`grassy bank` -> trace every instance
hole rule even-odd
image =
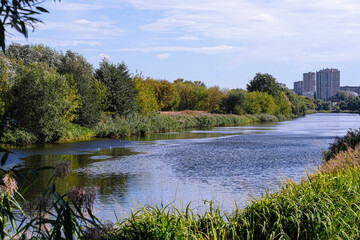
[[[202,214],[198,214],[193,210],[187,208],[181,211],[170,206],[160,208],[147,206],[133,213],[130,217],[119,222],[113,237],[117,239],[358,239],[360,235],[360,147],[338,153],[338,154],[316,172],[309,175],[299,183],[288,181],[283,183],[280,191],[273,193],[267,192],[262,198],[251,201],[248,206],[243,209],[237,209],[231,214],[224,214],[217,208],[212,207],[212,202],[208,203],[208,211]]]
[[[208,128],[218,126],[243,125],[250,124],[257,122],[272,122],[279,121],[279,118],[269,114],[249,115],[219,114],[212,114],[201,111],[183,111],[179,112],[163,112],[148,116],[135,113],[122,117],[118,116],[104,115],[99,123],[93,128],[88,128],[73,124],[68,124],[64,130],[61,137],[58,142],[64,142],[90,139],[94,137],[111,137],[122,138],[132,136],[143,136],[147,134],[174,131],[180,131],[185,129],[198,128]],[[36,143],[39,141],[34,134],[22,130],[14,129],[7,129],[0,139],[1,144],[6,146],[27,145]],[[280,120],[284,120],[282,117]]]
[[[114,117],[108,116],[103,118],[101,122],[95,129],[98,137],[125,137],[133,135],[137,135],[142,136],[146,134],[173,131],[178,131],[193,128],[207,128],[217,126],[237,125],[250,124],[259,121],[255,116],[249,115],[243,115],[241,116],[237,115],[213,114],[197,111],[185,111],[183,112],[165,112],[151,116],[145,116],[138,114],[132,114],[126,117]]]

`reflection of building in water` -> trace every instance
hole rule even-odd
[[[317,98],[321,99],[326,100],[335,95],[340,89],[340,71],[337,69],[324,69],[317,72],[316,73],[316,86]]]

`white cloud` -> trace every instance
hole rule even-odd
[[[157,58],[162,60],[167,59],[171,57],[171,54],[165,53],[161,54],[156,55]]]
[[[141,9],[159,10],[164,12],[148,23],[141,25],[142,31],[166,34],[169,32],[176,33],[186,36],[199,36],[203,39],[213,39],[221,41],[233,41],[240,45],[244,46],[249,50],[248,55],[252,56],[273,58],[282,59],[296,59],[300,61],[307,61],[307,53],[313,51],[319,51],[319,55],[314,53],[314,58],[320,60],[328,60],[328,55],[321,52],[337,52],[354,57],[353,51],[354,45],[359,46],[360,30],[360,13],[360,1],[356,0],[275,0],[271,1],[259,0],[184,0],[180,1],[174,0],[126,0],[136,8]]]
[[[76,20],[75,23],[86,24],[90,24],[91,22],[89,20],[85,19],[78,19],[80,20]]]
[[[216,54],[221,53],[232,52],[243,51],[244,49],[242,48],[230,46],[222,45],[223,46],[207,47],[194,47],[172,46],[153,47],[135,48],[122,48],[118,49],[108,50],[110,52],[146,52],[144,53],[153,52],[190,52],[204,54]]]
[[[188,41],[200,40],[201,39],[195,36],[181,36],[176,38],[175,39],[175,40]]]
[[[108,55],[104,53],[102,53],[96,56],[92,56],[87,58],[91,61],[94,61],[99,62],[103,60],[104,59],[111,60],[111,57]]]
[[[79,39],[112,39],[117,37],[126,31],[118,27],[117,27],[115,23],[110,21],[90,21],[86,19],[80,19],[75,21],[63,22],[53,22],[49,21],[43,26],[41,26],[41,30],[53,30],[65,34],[73,34],[74,38]]]

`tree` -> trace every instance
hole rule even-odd
[[[28,27],[31,27],[34,31],[36,28],[36,24],[43,22],[39,19],[35,17],[42,13],[49,13],[45,8],[38,6],[45,1],[41,0],[1,0],[0,13],[0,44],[4,53],[5,51],[5,43],[6,37],[5,35],[9,32],[5,29],[8,27],[13,28],[20,33],[26,38],[28,37]]]
[[[246,104],[246,100],[245,91],[241,89],[232,89],[228,94],[228,95],[224,100],[223,104],[225,108],[227,113],[242,114],[244,113],[245,108]]]
[[[139,76],[135,76],[134,79],[135,84],[137,91],[137,96],[136,98],[137,102],[137,106],[140,112],[145,115],[151,115],[155,112],[158,111],[159,107],[158,105],[154,87],[152,83],[152,80],[148,79],[144,80],[143,77]]]
[[[100,64],[100,68],[96,70],[95,74],[95,78],[99,79],[107,88],[107,96],[109,103],[108,111],[116,113],[120,115],[126,115],[136,110],[136,91],[134,83],[131,77],[128,69],[124,62],[116,65],[112,63],[109,63],[105,58]]]
[[[208,88],[208,95],[206,101],[207,106],[206,109],[207,111],[215,113],[219,113],[222,112],[222,103],[226,97],[226,94],[221,90],[219,86],[216,86]]]
[[[155,80],[149,79],[154,88],[155,93],[157,100],[158,105],[160,110],[163,111],[167,111],[171,110],[178,105],[180,99],[178,97],[176,89],[173,84],[165,80]]]
[[[82,56],[76,53],[67,50],[66,55],[61,57],[61,64],[58,70],[60,74],[64,75],[67,74],[72,75],[77,89],[79,94],[81,98],[81,106],[78,110],[78,116],[75,121],[77,123],[83,126],[91,127],[98,123],[100,119],[101,107],[96,87],[97,82],[93,75],[93,68],[91,64]]]
[[[301,97],[302,96],[299,96],[292,91],[288,89],[284,91],[287,97],[291,103],[291,111],[293,115],[298,116],[303,116],[307,113],[306,112],[307,109],[305,104]]]
[[[78,107],[78,97],[75,89],[71,84],[72,80],[58,74],[54,69],[50,68],[45,63],[34,63],[24,67],[20,74],[17,78],[14,85],[10,91],[11,95],[10,117],[17,120],[19,128],[35,134],[40,142],[45,142],[56,141],[62,136],[67,122],[71,120]]]
[[[291,103],[284,92],[279,92],[278,95],[277,95],[274,97],[277,108],[278,114],[284,115],[285,117],[289,118],[291,114]]]
[[[50,67],[57,69],[60,67],[61,63],[61,56],[59,53],[52,49],[48,47],[41,44],[35,45],[28,45],[30,44],[23,45],[15,43],[13,43],[7,48],[6,53],[6,55],[11,58],[22,61],[24,65],[29,65],[30,63],[37,62],[44,62]]]
[[[258,114],[262,113],[271,114],[275,114],[277,109],[274,99],[272,96],[265,92],[260,92],[257,91],[253,92],[247,92],[246,95],[246,104],[245,109],[247,113],[252,114]]]
[[[182,79],[178,79],[174,81],[174,83],[177,91],[179,95],[180,100],[178,110],[206,110],[206,102],[208,94],[207,88],[206,88],[205,84],[200,81],[185,81]]]
[[[277,96],[280,91],[280,87],[276,80],[273,76],[269,74],[265,74],[257,73],[255,77],[247,84],[247,91],[250,92],[257,91],[261,92],[265,92],[273,96]]]

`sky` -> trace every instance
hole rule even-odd
[[[279,82],[286,84],[289,88],[293,88],[293,82],[302,80],[303,73],[328,68],[338,68],[341,74],[341,86],[360,86],[359,72],[360,60],[360,0],[195,0],[62,0],[58,2],[49,0],[42,4],[51,13],[38,16],[45,24],[39,24],[35,32],[30,32],[28,41],[19,34],[15,34],[7,39],[7,44],[14,42],[25,44],[44,44],[56,50],[65,52],[69,50],[77,52],[85,57],[96,69],[102,59],[106,58],[115,63],[125,62],[132,74],[140,73],[144,76],[156,79],[164,79],[172,82],[178,78],[203,82],[209,87],[217,85],[223,88],[246,88],[246,84],[259,72],[272,74]]]

